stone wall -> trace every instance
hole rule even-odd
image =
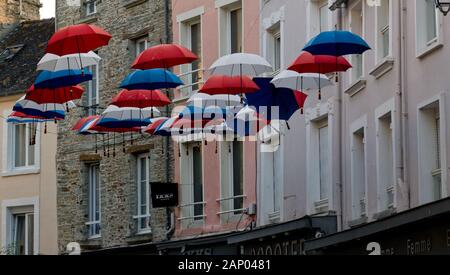
[[[22,9],[20,6],[20,0],[2,0],[0,3],[0,24],[11,24],[16,23],[19,21],[40,20],[40,14],[39,10],[41,5],[39,0],[22,0]]]
[[[151,180],[157,182],[166,182],[166,159],[169,158],[169,182],[173,182],[173,155],[172,143],[168,142],[169,150],[165,149],[168,139],[160,137],[152,137],[135,134],[125,136],[126,152],[122,152],[123,138],[121,134],[105,136],[105,143],[102,137],[98,136],[98,153],[94,152],[96,141],[94,136],[79,136],[69,130],[79,118],[86,115],[86,108],[79,108],[69,113],[67,119],[59,124],[58,131],[57,172],[58,198],[58,232],[59,248],[62,253],[68,243],[74,241],[80,242],[83,248],[89,249],[106,248],[140,242],[160,241],[165,238],[167,218],[166,209],[152,209],[152,235],[138,236],[132,216],[136,215],[136,157],[139,153],[150,152],[151,158]],[[134,58],[134,39],[148,37],[149,45],[157,45],[164,36],[164,0],[135,0],[131,1],[117,0],[99,1],[96,15],[84,17],[83,6],[69,6],[66,1],[57,0],[57,28],[83,22],[98,25],[113,35],[108,47],[100,48],[98,53],[102,58],[100,69],[100,106],[104,108],[119,91],[118,86],[125,76],[131,72],[130,66]],[[87,171],[89,163],[100,163],[101,191],[101,238],[97,240],[87,240]],[[104,155],[103,144],[110,144],[116,143],[116,156],[113,157],[113,146],[109,147],[109,157]],[[77,103],[86,105],[85,97]],[[134,141],[131,146],[131,137]],[[101,112],[101,107],[96,112]]]

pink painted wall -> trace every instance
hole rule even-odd
[[[176,237],[186,237],[195,235],[236,230],[237,225],[235,222],[223,224],[216,213],[220,211],[220,205],[216,200],[220,198],[220,154],[215,154],[216,142],[208,142],[208,146],[203,144],[203,166],[204,200],[206,203],[204,211],[206,216],[202,227],[196,228],[182,229],[178,221],[176,225]],[[215,7],[215,1],[209,0],[190,0],[188,1],[174,1],[172,5],[173,39],[174,43],[179,43],[179,26],[177,22],[177,16],[189,11],[203,6],[205,11],[201,16],[202,38],[202,56],[203,66],[206,70],[219,56],[219,20],[218,11]],[[243,2],[243,40],[244,52],[259,54],[259,0],[247,0]],[[248,196],[244,199],[244,207],[248,207],[252,203],[256,203],[256,146],[255,142],[247,141],[244,146],[245,153],[244,182],[244,195]],[[175,159],[175,180],[180,183],[180,160],[177,156]],[[238,227],[240,229],[245,228],[251,220],[248,217],[244,216]],[[177,218],[181,216],[178,208],[175,213]],[[179,150],[177,144],[174,150]],[[173,155],[178,156],[178,151]],[[208,77],[207,72],[204,77]]]

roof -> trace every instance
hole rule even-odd
[[[0,40],[0,96],[22,93],[32,85],[37,74],[36,69],[36,65],[45,53],[45,49],[48,41],[54,32],[55,28],[55,19],[44,19],[46,20],[26,21],[21,23]]]

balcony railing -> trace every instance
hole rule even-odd
[[[193,203],[183,204],[178,207],[183,210],[185,208],[192,208],[189,212],[194,214],[192,215],[187,216],[183,216],[177,219],[178,221],[193,220],[198,220],[206,218],[206,216],[204,213],[204,207],[206,204],[206,202],[195,202]],[[204,214],[199,215],[195,215],[195,211],[194,208],[199,205],[202,206],[202,211],[200,211]],[[181,211],[182,213],[184,212],[182,211]]]
[[[180,90],[180,95],[178,99],[178,100],[182,100],[187,98],[196,93],[201,87],[205,82],[203,79],[204,79],[203,75],[206,70],[202,68],[202,69],[193,70],[186,72],[182,73],[178,75],[185,85],[178,87],[179,92]],[[196,76],[197,74],[198,81],[194,82],[193,83],[194,76]]]
[[[242,213],[245,209],[246,208],[230,209],[234,207],[225,207],[223,206],[223,202],[227,202],[232,204],[233,206],[236,200],[242,200],[242,206],[243,204],[243,200],[248,196],[244,195],[237,195],[239,196],[234,196],[222,198],[216,200],[219,204],[220,202],[221,208],[220,206],[221,211],[216,213],[217,215],[221,215],[233,213]]]

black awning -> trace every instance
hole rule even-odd
[[[263,238],[270,237],[281,234],[289,233],[293,233],[299,231],[305,230],[310,232],[316,230],[323,232],[326,235],[334,233],[337,231],[337,220],[336,216],[332,216],[314,217],[306,216],[306,217],[296,220],[284,223],[276,224],[263,227],[255,229],[251,231],[247,231],[233,235],[228,238],[228,244],[233,244],[256,240]]]
[[[368,224],[364,225],[317,239],[306,241],[304,244],[304,248],[306,252],[322,249],[331,246],[342,244],[353,240],[360,239],[379,233],[385,232],[399,228],[412,225],[415,223],[421,223],[426,222],[434,218],[450,215],[450,198],[442,200],[418,207]]]

